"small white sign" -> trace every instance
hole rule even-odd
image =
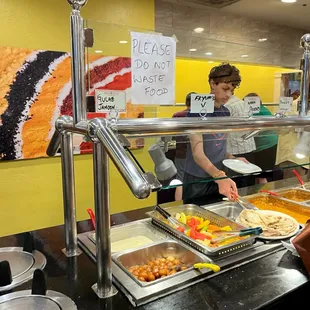
[[[125,91],[100,90],[95,90],[95,100],[96,112],[104,112],[117,111],[121,113],[122,112],[126,112],[126,95]]]
[[[131,65],[132,75],[131,100],[132,104],[175,104],[175,70],[176,48],[176,42],[175,38],[160,35],[156,34],[146,33],[131,32]]]
[[[212,94],[192,94],[191,97],[191,108],[190,113],[199,113],[203,115],[208,113],[212,113],[214,112],[214,108],[215,96]]]
[[[281,112],[283,113],[292,111],[293,99],[292,97],[280,97],[280,101],[279,105],[280,111]]]
[[[245,97],[244,102],[249,106],[249,110],[252,114],[256,114],[260,112],[260,105],[261,101],[259,97],[257,96],[254,96],[250,97]]]

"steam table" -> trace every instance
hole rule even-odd
[[[310,286],[309,278],[300,260],[283,250],[210,279],[158,300],[137,308],[145,310],[160,309],[164,310],[197,309],[216,309],[220,310],[249,309],[282,309],[282,304],[287,307],[291,304],[296,308],[306,303],[307,296]],[[64,233],[62,225],[32,232],[35,239],[36,249],[43,253],[47,259],[47,265],[45,269],[48,289],[60,292],[71,298],[76,304],[79,310],[87,310],[108,309],[115,310],[133,309],[126,297],[120,292],[110,300],[99,300],[91,288],[96,281],[96,266],[84,253],[74,258],[66,258],[61,251],[64,247]],[[145,213],[152,208],[146,208],[117,214],[111,216],[112,225],[125,223],[131,221],[145,218]],[[17,246],[23,246],[23,233],[0,238],[0,247]],[[92,230],[90,221],[83,221],[78,223],[78,233]],[[15,291],[31,289],[31,281],[19,286]]]

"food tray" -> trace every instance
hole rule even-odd
[[[292,201],[296,203],[306,204],[307,206],[307,202],[310,202],[310,191],[308,190],[294,188],[292,189],[280,190],[276,192],[281,196],[281,198],[291,201]],[[301,198],[297,200],[295,198],[294,200],[294,196],[298,196],[298,194]],[[291,195],[287,197],[286,196],[286,195]],[[290,198],[292,197],[293,195],[293,198]]]
[[[207,210],[215,213],[232,221],[235,221],[239,215],[245,208],[240,205],[240,204],[233,202],[223,202],[219,203],[202,206],[201,207]]]
[[[181,262],[187,265],[191,265],[192,266],[197,263],[210,263],[211,261],[207,258],[192,250],[174,240],[168,239],[163,241],[152,244],[139,249],[134,250],[130,250],[112,255],[112,260],[128,275],[137,283],[142,287],[154,285],[160,282],[164,281],[169,280],[174,277],[177,277],[194,269],[191,267],[183,271],[180,271],[173,275],[168,276],[164,278],[160,278],[155,280],[151,282],[144,282],[140,281],[129,272],[128,268],[137,265],[146,265],[149,260],[154,260],[160,258],[165,258],[169,256],[180,259]]]
[[[270,207],[264,208],[259,208],[258,206],[258,209],[263,210],[270,210],[284,213],[294,218],[301,224],[305,224],[308,219],[310,219],[310,208],[300,203],[290,201],[281,197],[276,197],[268,194],[262,193],[256,193],[258,194],[249,195],[244,198],[250,202],[255,198],[259,198],[261,199],[266,203],[270,203]],[[279,201],[282,206],[278,207],[276,206]]]
[[[151,219],[144,219],[138,221],[132,222],[125,224],[114,226],[111,229],[111,243],[123,240],[135,236],[143,236],[148,238],[154,242],[157,242],[166,238],[167,238],[167,235],[161,231],[157,230],[151,223]],[[96,243],[95,234],[94,232],[89,233],[89,237],[92,242]],[[111,253],[116,253],[115,251]]]
[[[218,256],[232,254],[244,248],[252,245],[255,240],[254,236],[227,245],[214,248],[207,247],[187,236],[186,234],[182,233],[165,223],[160,216],[156,211],[152,211],[147,213],[152,219],[152,223],[156,225],[169,233],[175,237],[185,242],[195,249],[201,252],[206,255],[211,256]],[[220,227],[229,226],[234,230],[240,230],[246,228],[239,224],[210,211],[204,209],[198,206],[189,204],[190,205],[184,205],[165,208],[165,210],[173,216],[174,214],[183,212],[187,215],[196,216],[202,217],[208,220],[212,223]]]

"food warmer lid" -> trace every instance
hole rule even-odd
[[[46,258],[41,252],[34,250],[34,246],[33,239],[30,233],[25,235],[24,247],[8,247],[0,248],[0,292],[10,290],[14,288],[31,279],[36,269],[43,269],[46,264]]]
[[[53,291],[47,291],[45,295],[32,295],[30,289],[25,291],[15,292],[0,297],[0,310],[54,310],[76,310],[77,308],[74,302],[68,297],[60,293]]]

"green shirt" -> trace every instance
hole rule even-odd
[[[263,131],[255,137],[256,150],[255,152],[261,151],[277,145],[278,141],[278,135],[274,132],[276,131]],[[265,116],[267,115],[272,116],[272,113],[263,105],[261,105],[260,112],[256,114],[253,115],[256,116]]]

